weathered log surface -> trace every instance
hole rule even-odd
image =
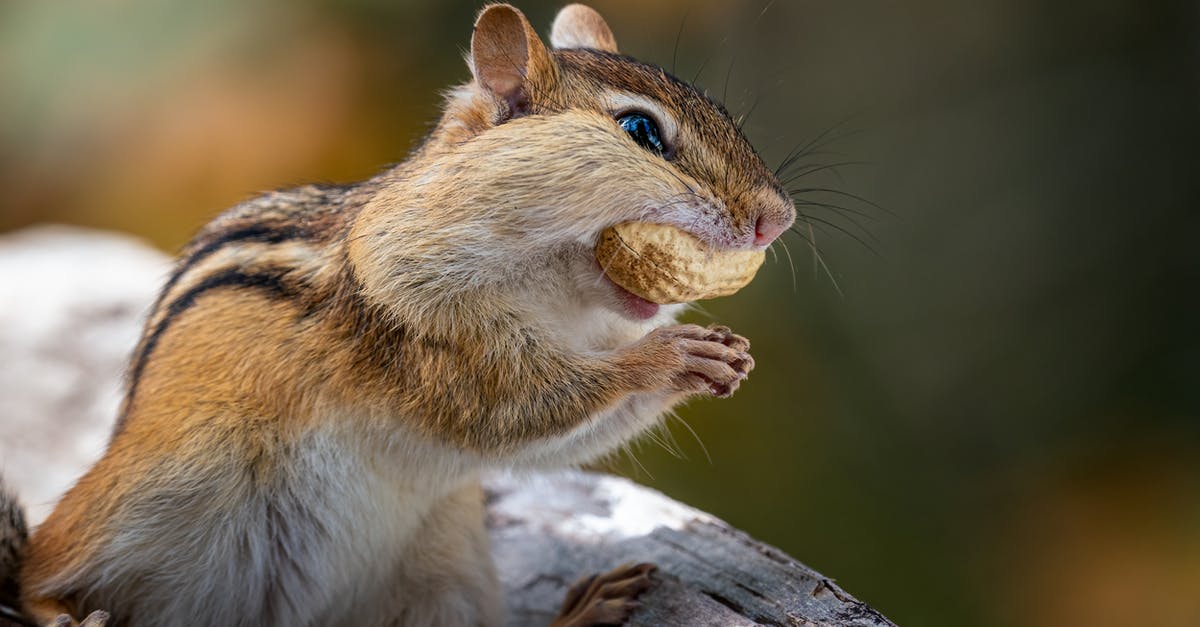
[[[487,479],[488,513],[495,559],[507,592],[511,626],[546,624],[555,614],[568,586],[580,577],[628,562],[658,563],[657,586],[643,596],[631,625],[690,625],[886,626],[892,623],[815,571],[707,514],[624,479],[593,473],[565,471],[522,475],[495,474]],[[166,256],[124,236],[64,228],[39,228],[0,237],[0,472],[28,504],[32,521],[44,519],[56,497],[100,454],[119,401],[119,381],[145,312],[169,265]]]
[[[130,353],[139,336],[141,321],[169,269],[168,257],[128,237],[60,227],[39,227],[0,237],[0,470],[8,484],[20,493],[32,523],[46,517],[55,498],[98,457],[106,442],[120,399],[120,380]]]
[[[608,570],[622,563],[649,562],[657,564],[659,585],[641,597],[642,606],[629,623],[642,626],[693,625],[883,626],[893,624],[877,612],[849,595],[833,582],[772,547],[759,542],[710,515],[677,502],[657,492],[618,477],[582,472],[560,472],[524,478],[495,475],[487,483],[493,552],[510,600],[510,625],[546,624],[554,615],[568,585],[586,574]]]

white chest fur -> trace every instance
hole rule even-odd
[[[146,491],[162,491],[144,502],[153,503],[154,513],[115,533],[98,564],[108,564],[80,575],[92,581],[75,582],[94,592],[84,603],[93,607],[109,607],[141,624],[279,625],[376,624],[395,614],[403,593],[394,584],[403,577],[403,552],[434,504],[468,476],[458,455],[424,449],[409,438],[364,436],[363,430],[335,429],[307,435],[278,451],[277,473],[265,478],[238,468],[192,468],[193,482],[176,475],[172,481],[145,486]]]

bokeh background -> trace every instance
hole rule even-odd
[[[746,132],[773,167],[797,147],[808,147],[792,185],[800,191],[803,236],[790,236],[754,284],[735,297],[706,304],[693,318],[726,322],[754,340],[759,369],[733,400],[696,403],[679,412],[701,442],[681,423],[610,467],[728,520],[829,575],[904,626],[1200,625],[1200,317],[1193,301],[1199,288],[1200,6],[1193,2],[1002,0],[685,1],[593,0],[612,25],[624,51],[694,78],[738,115],[750,112]],[[96,0],[88,2],[7,1],[0,4],[0,231],[51,221],[132,232],[171,252],[212,215],[257,191],[311,181],[358,181],[403,158],[438,112],[438,90],[468,77],[461,58],[478,3],[429,0],[274,1]],[[519,4],[544,33],[559,2],[521,0]]]

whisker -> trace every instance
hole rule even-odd
[[[886,213],[891,216],[896,217],[895,213],[867,199],[855,194],[839,190],[828,188],[821,188],[813,187],[811,188],[800,188],[788,190],[789,195],[794,196],[799,194],[816,192],[827,193],[838,195],[856,200]]]
[[[716,319],[714,315],[709,311],[702,306],[697,303],[690,303],[689,306],[690,310],[697,312],[700,316],[710,321],[715,321]]]
[[[813,247],[814,255],[816,260],[824,270],[826,275],[829,279],[840,297],[844,298],[844,294],[840,287],[840,286],[830,269],[823,256],[816,247]],[[812,224],[808,224],[810,236],[815,242],[815,235]]]
[[[791,151],[775,171],[777,176],[793,163],[799,159],[817,154],[817,150],[821,149],[835,141],[855,136],[862,131],[852,130],[834,134],[834,132],[840,130],[852,119],[854,115],[849,115],[828,128],[806,143],[802,143]]]
[[[760,101],[760,96],[756,94],[753,102],[747,112],[741,115],[735,123],[740,132],[745,124],[756,109]]]
[[[645,474],[652,480],[654,479],[653,474],[649,472],[637,457],[630,445],[627,443],[622,447],[625,453],[638,467]]]
[[[726,73],[722,93],[721,103],[728,108],[727,103],[727,97],[728,87],[736,59],[736,56],[730,58],[729,66]]]
[[[758,24],[758,23],[771,7],[775,4],[776,0],[770,0],[764,7],[760,12],[751,25],[751,29]]]
[[[676,420],[685,427],[695,440],[702,450],[709,465],[712,466],[713,462],[712,458],[707,448],[697,433],[686,420],[681,417],[677,412],[672,411],[667,414],[667,418]]]
[[[802,177],[818,173],[824,171],[832,171],[840,176],[838,168],[843,167],[865,165],[871,165],[871,162],[861,161],[844,161],[828,164],[814,164],[800,165],[804,169],[794,172],[785,172],[780,175],[780,181],[785,187]]]
[[[844,124],[848,120],[844,120],[826,129],[806,143],[803,142],[791,150],[775,171],[777,176],[798,159],[810,154],[809,150],[815,150],[823,147],[836,138],[835,136],[826,141],[822,142],[828,136]]]
[[[824,209],[832,212],[839,217],[844,219],[862,232],[864,236],[880,244],[880,240],[865,226],[854,217],[851,216],[856,216],[868,220],[877,221],[880,219],[864,212],[834,204],[815,201],[797,199],[793,199],[793,203],[797,208],[802,207],[807,207],[815,209]],[[837,226],[820,218],[820,221],[833,226]]]
[[[687,460],[688,458],[686,454],[679,445],[668,424],[664,421],[657,424],[656,429],[663,440],[669,444],[668,450],[676,459]]]
[[[798,293],[794,262],[786,244],[783,240],[779,240],[779,242],[783,247],[789,262],[789,266],[791,270],[792,285],[794,294]]]
[[[848,237],[853,239],[877,257],[883,258],[881,254],[869,243],[857,234],[850,230],[827,220],[813,216],[805,216],[805,220],[812,226],[813,222],[834,229]],[[864,231],[868,237],[874,238],[874,236],[864,229]],[[860,229],[862,226],[855,223]]]
[[[678,459],[682,459],[682,456],[680,452],[672,448],[661,435],[661,433],[656,433],[656,429],[643,431],[646,438],[658,445],[669,454]],[[660,424],[658,428],[662,428]]]
[[[878,222],[881,219],[864,211],[832,203],[822,202],[804,199],[792,199],[795,205],[810,207],[816,209],[824,209],[835,212],[839,215],[850,214],[866,219]]]
[[[815,233],[812,226],[805,215],[804,219],[808,228],[808,237],[794,226],[789,229],[789,231],[796,234],[801,237],[804,241],[808,242],[813,253],[813,258],[814,278],[819,274],[819,269],[823,269],[839,296],[844,298],[844,295],[836,279],[833,275],[822,254],[816,242]]]
[[[882,245],[882,241],[874,233],[855,218],[844,214],[838,214],[838,216],[850,223],[854,227],[858,229],[863,235],[863,236],[878,245]]]
[[[787,230],[789,232],[801,238],[811,248],[818,247],[814,237],[811,239],[804,231],[800,230],[799,225],[794,225]]]
[[[679,27],[673,49],[672,57],[671,74],[676,75],[677,56],[682,34],[690,11],[685,11]]]

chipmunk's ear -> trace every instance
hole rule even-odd
[[[518,9],[506,4],[492,4],[483,9],[476,21],[471,44],[471,63],[474,76],[479,84],[508,106],[507,118],[525,115],[530,109],[531,93],[536,90],[547,91],[555,82],[557,75],[555,64],[548,51],[524,15]]]
[[[573,48],[588,48],[617,54],[618,50],[613,33],[601,15],[590,7],[580,4],[572,4],[563,8],[557,15],[552,27],[551,42],[554,49]]]

